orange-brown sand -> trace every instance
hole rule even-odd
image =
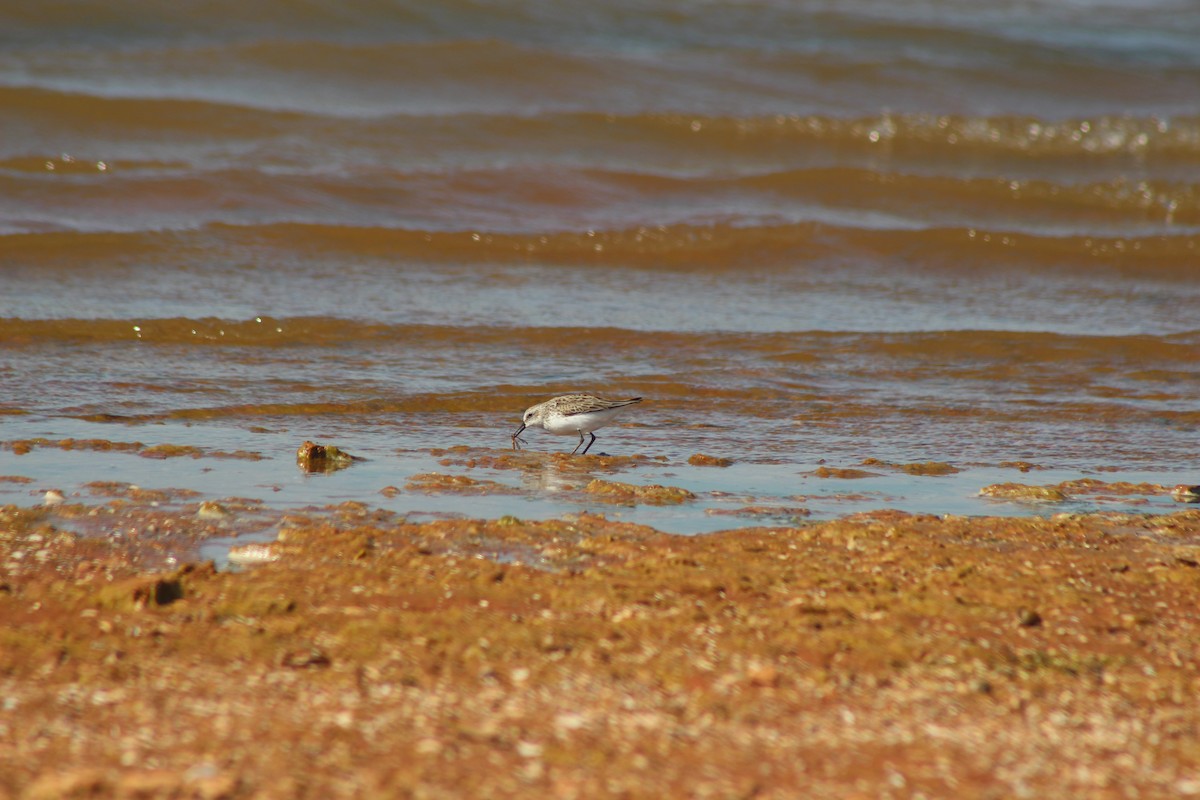
[[[101,514],[108,535],[96,535],[86,508],[3,509],[0,515],[0,798],[593,797],[1167,797],[1200,793],[1200,511],[1161,516],[1107,515],[1045,519],[941,519],[882,512],[799,528],[755,528],[684,538],[588,515],[547,522],[453,520],[414,525],[356,504],[282,522],[280,540],[253,551],[260,565],[229,573],[200,562],[168,564],[162,554],[212,534],[202,515],[129,501]]]

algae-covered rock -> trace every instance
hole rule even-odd
[[[979,492],[983,496],[1037,502],[1059,502],[1073,496],[1086,496],[1092,499],[1109,499],[1126,498],[1132,495],[1158,495],[1167,494],[1169,490],[1162,485],[1149,483],[1107,482],[1092,478],[1081,478],[1061,482],[1057,484],[1040,486],[1012,483],[996,484],[985,487]]]
[[[214,501],[206,501],[199,504],[197,515],[198,519],[213,520],[220,520],[229,517],[230,513],[226,507],[221,504]]]
[[[1179,502],[1195,503],[1200,501],[1200,485],[1194,486],[1185,485],[1181,484],[1173,488],[1171,492],[1172,498]]]
[[[200,458],[204,452],[198,447],[187,445],[160,444],[144,448],[137,454],[141,457],[160,460],[170,458],[183,457]]]
[[[740,507],[728,508],[712,508],[706,509],[706,514],[714,516],[739,516],[762,517],[772,517],[784,519],[795,519],[809,517],[812,511],[803,507],[787,506],[749,505]]]
[[[518,490],[495,481],[471,478],[467,476],[436,473],[421,473],[411,477],[406,485],[406,490],[430,493],[448,493],[486,495],[493,494],[516,494]]]
[[[1135,483],[1125,481],[1107,482],[1092,478],[1082,478],[1058,483],[1056,487],[1071,495],[1084,494],[1102,496],[1156,495],[1168,493],[1168,489],[1162,485],[1143,482]]]
[[[311,441],[305,441],[297,451],[297,464],[307,472],[331,472],[348,467],[356,461],[364,460],[334,446],[317,444]]]
[[[655,505],[677,504],[695,499],[695,495],[686,489],[656,485],[648,485],[644,486],[600,479],[594,479],[585,486],[585,492],[618,502],[631,503],[643,503]]]
[[[97,591],[93,597],[98,607],[121,611],[140,610],[150,607],[167,606],[186,597],[186,587],[189,581],[211,575],[216,571],[211,561],[201,565],[188,564],[171,573],[140,575],[108,584]]]
[[[705,466],[726,467],[730,466],[734,463],[732,459],[707,455],[698,453],[688,457],[688,464],[695,466]]]
[[[880,477],[882,473],[850,468],[832,468],[823,466],[818,468],[811,473],[814,477],[824,478],[857,479],[872,477]]]
[[[862,461],[862,466],[881,466],[893,469],[912,475],[942,476],[958,473],[960,469],[945,462],[932,461],[908,463],[896,463],[883,461],[875,458],[867,458]]]
[[[1067,494],[1057,487],[1029,485],[1014,483],[1005,483],[986,486],[979,491],[981,496],[1028,502],[1061,502],[1067,500]]]
[[[896,465],[899,470],[907,474],[914,475],[918,475],[937,476],[955,474],[961,471],[960,469],[944,462],[928,461],[930,462],[924,462],[901,464]]]

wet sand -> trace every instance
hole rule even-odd
[[[1187,796],[1200,793],[1200,673],[1200,510],[1158,515],[1102,514],[1019,519],[932,517],[882,511],[801,527],[757,527],[685,538],[587,513],[550,521],[449,519],[418,524],[360,502],[272,518],[279,540],[232,551],[250,566],[221,571],[194,556],[213,535],[263,524],[261,504],[215,503],[113,485],[105,503],[0,510],[0,693],[3,697],[0,797],[580,797]]]

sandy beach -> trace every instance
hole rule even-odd
[[[781,797],[1181,797],[1200,793],[1199,706],[1200,513],[1067,515],[1051,518],[943,518],[882,511],[804,527],[746,528],[714,535],[676,536],[590,514],[543,522],[457,519],[413,525],[357,502],[280,519],[277,541],[232,551],[245,565],[217,572],[211,562],[178,558],[246,511],[233,504],[162,511],[156,497],[115,489],[108,504],[2,509],[0,544],[0,693],[4,698],[0,795],[17,798],[148,797]]]

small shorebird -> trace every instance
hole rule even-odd
[[[592,437],[581,454],[585,454],[597,438],[593,431],[609,424],[628,407],[641,401],[641,397],[622,400],[608,400],[586,394],[570,394],[556,397],[528,408],[524,413],[522,424],[512,436],[513,450],[519,450],[522,441],[519,436],[527,428],[538,426],[551,433],[562,435],[579,434],[579,442],[571,453],[574,454],[584,442],[584,433]]]

